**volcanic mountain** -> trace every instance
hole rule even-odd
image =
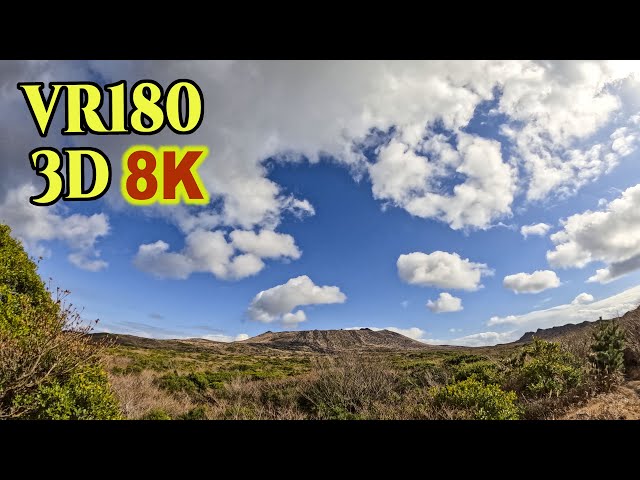
[[[407,337],[398,333],[387,330],[374,331],[368,328],[364,328],[357,330],[317,330],[303,331],[267,332],[240,342],[249,345],[263,345],[278,349],[303,351],[332,352],[351,350],[385,349],[390,350],[424,349],[430,346]]]

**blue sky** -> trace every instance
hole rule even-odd
[[[514,62],[316,63],[108,62],[55,62],[21,65],[0,62],[3,114],[0,126],[10,134],[0,144],[7,181],[0,182],[0,219],[10,224],[32,254],[44,256],[40,273],[72,291],[72,302],[84,308],[83,318],[101,320],[98,329],[165,338],[200,336],[227,341],[274,330],[366,327],[391,328],[425,342],[476,345],[514,340],[527,330],[622,313],[640,303],[640,215],[640,177],[638,145],[640,70],[635,64]],[[153,78],[165,85],[180,77],[194,77],[205,93],[205,121],[197,133],[185,139],[166,132],[152,139],[155,144],[207,144],[212,153],[203,166],[203,179],[214,202],[208,207],[130,207],[123,202],[116,187],[100,201],[42,207],[28,205],[28,194],[41,188],[40,180],[25,168],[28,151],[41,143],[15,82],[57,77],[75,81]],[[139,138],[90,136],[73,139],[74,144],[101,147],[116,166],[123,151]],[[546,223],[543,235],[522,235],[521,226]],[[53,134],[45,143],[60,147],[69,141]],[[401,256],[415,253],[401,269]],[[51,131],[63,115],[60,108]]]

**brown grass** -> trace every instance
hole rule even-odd
[[[153,410],[162,410],[171,416],[176,417],[185,413],[196,406],[186,394],[170,394],[156,386],[153,381],[156,375],[149,371],[144,371],[138,374],[114,375],[109,376],[112,387],[119,401],[123,415],[130,419],[140,419]]]

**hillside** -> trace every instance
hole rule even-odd
[[[420,350],[435,348],[394,332],[386,330],[375,331],[365,328],[358,330],[321,330],[305,331],[267,332],[240,342],[219,342],[196,338],[190,339],[155,339],[123,334],[99,333],[92,334],[92,339],[99,341],[105,341],[110,344],[136,348],[170,350],[188,352],[246,353],[267,352],[273,350],[295,352],[336,353],[344,351],[383,350],[395,351],[414,350]]]
[[[588,337],[596,326],[605,320],[586,321],[576,324],[571,323],[545,329],[538,329],[534,332],[527,332],[518,340],[514,343],[527,343],[532,341],[534,337],[550,341],[577,339],[579,337]],[[613,320],[618,323],[624,328],[633,330],[639,328],[640,324],[640,306]]]
[[[267,345],[273,348],[287,350],[323,352],[337,352],[351,350],[383,349],[390,350],[413,350],[431,348],[429,346],[395,332],[387,330],[374,331],[367,328],[356,330],[322,330],[302,331],[268,332],[240,342],[249,345]]]

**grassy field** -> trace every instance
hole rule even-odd
[[[199,340],[183,341],[145,341],[141,339],[122,345],[113,345],[106,350],[105,365],[124,416],[131,419],[548,419],[559,418],[580,407],[603,391],[611,392],[618,380],[606,383],[579,353],[572,353],[571,345],[542,341],[527,345],[517,344],[479,348],[430,348],[422,350],[398,351],[380,349],[332,353],[304,352],[252,346],[247,344],[221,344]]]

